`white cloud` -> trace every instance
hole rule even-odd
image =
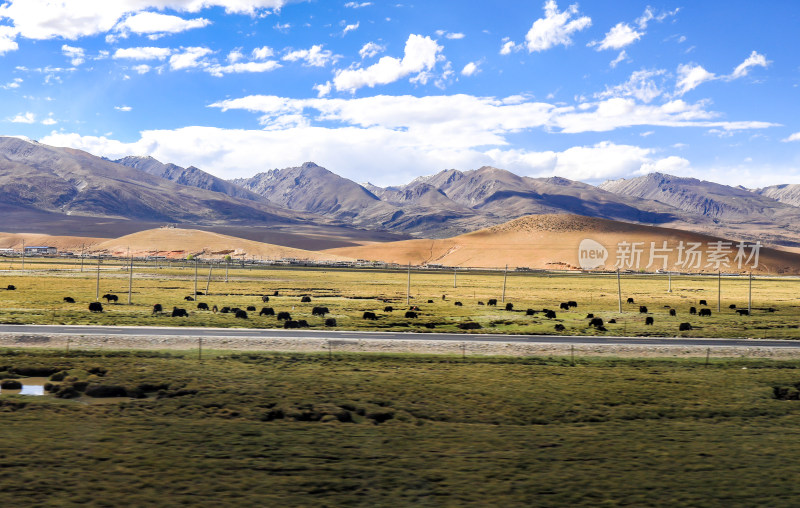
[[[353,31],[359,28],[360,24],[360,22],[356,22],[355,24],[350,24],[346,25],[344,29],[343,28],[342,36],[346,35],[348,32]]]
[[[478,62],[470,62],[464,66],[461,72],[462,76],[471,76],[479,72],[480,72],[479,65],[481,64]]]
[[[115,30],[124,34],[130,32],[138,34],[162,34],[177,33],[197,28],[201,28],[210,25],[211,21],[205,18],[187,19],[172,15],[161,14],[154,12],[140,12],[126,18],[114,27]]]
[[[312,87],[317,92],[319,98],[324,97],[329,95],[332,89],[333,84],[329,81],[325,82],[327,83],[321,84],[317,84]]]
[[[58,122],[53,118],[52,117],[53,113],[50,113],[48,117],[41,121],[42,126],[43,125],[49,126],[56,125]]]
[[[14,78],[13,80],[5,85],[2,86],[3,89],[12,89],[19,88],[23,82],[23,78]]]
[[[35,114],[31,112],[27,112],[25,113],[20,113],[13,117],[6,119],[9,121],[14,123],[18,123],[31,124],[35,122]]]
[[[115,106],[114,109],[120,111],[124,112],[128,112],[132,111],[132,107],[124,105],[122,106]]]
[[[691,64],[683,65],[679,65],[678,70],[678,77],[676,95],[682,95],[707,81],[718,80],[730,81],[747,76],[753,67],[768,67],[771,62],[767,60],[765,56],[760,54],[753,50],[752,53],[728,75],[717,75],[705,70],[702,66]]]
[[[4,54],[11,51],[16,51],[18,48],[18,43],[14,40],[17,36],[18,32],[15,28],[8,26],[0,26],[0,55]]]
[[[117,59],[148,60],[163,60],[170,56],[172,52],[171,48],[151,47],[132,47],[130,48],[122,48],[115,51],[112,58]]]
[[[330,62],[335,61],[336,58],[330,50],[323,50],[321,44],[319,45],[315,45],[308,49],[298,50],[292,51],[283,56],[281,60],[288,61],[295,61],[302,60],[305,66],[318,67],[323,67]]]
[[[276,23],[273,28],[278,31],[284,33],[288,33],[291,28],[291,23],[287,22],[283,24],[279,23]]]
[[[251,96],[217,102],[209,106],[224,110],[240,109],[262,114],[260,121],[264,126],[273,125],[286,115],[306,115],[309,122],[339,123],[344,127],[372,128],[377,127],[399,131],[418,140],[420,146],[455,146],[508,145],[505,135],[531,129],[566,133],[603,132],[635,126],[689,127],[716,128],[729,131],[767,128],[776,124],[754,121],[729,122],[717,120],[718,114],[704,109],[705,102],[690,104],[680,100],[673,100],[659,106],[639,104],[632,98],[615,97],[599,101],[581,103],[575,106],[554,105],[515,95],[504,99],[460,95],[418,97],[408,96],[377,96],[353,99],[294,99],[272,96]]]
[[[14,32],[25,38],[41,40],[59,37],[72,40],[85,36],[90,36],[111,31],[127,15],[143,13],[151,9],[169,9],[185,12],[197,12],[205,8],[222,7],[228,13],[248,14],[253,15],[260,12],[268,12],[279,9],[285,5],[288,0],[120,0],[108,1],[78,0],[64,1],[42,0],[9,0],[0,6],[0,18],[8,18],[14,26]],[[169,26],[163,18],[160,23]],[[4,37],[0,31],[0,41]],[[188,20],[189,24],[197,20]],[[4,45],[0,42],[0,49]]]
[[[800,132],[796,132],[781,141],[785,142],[789,142],[800,141]]]
[[[717,79],[715,74],[707,71],[701,66],[697,65],[683,64],[678,66],[677,93],[678,95],[682,95],[705,82]]]
[[[244,56],[240,49],[236,49],[231,51],[230,51],[227,57],[226,56],[227,61],[231,63],[235,63],[243,59],[245,57]]]
[[[517,51],[522,47],[511,41],[510,40],[505,42],[501,48],[500,53],[502,55],[507,55],[511,53],[513,51]]]
[[[134,66],[133,69],[134,70],[139,74],[145,74],[151,70],[151,66],[144,64],[139,64],[141,65]]]
[[[615,59],[610,62],[610,67],[614,68],[620,63],[624,61],[630,61],[627,54],[626,50],[622,50]]]
[[[621,97],[633,97],[644,103],[648,103],[661,95],[663,91],[658,83],[656,83],[655,78],[662,78],[666,75],[666,70],[655,70],[649,71],[643,69],[632,73],[628,80],[624,83],[613,87],[606,87],[605,91],[595,95],[600,98]]]
[[[755,51],[752,51],[751,55],[735,68],[733,72],[730,76],[731,79],[735,79],[746,76],[751,68],[758,66],[765,68],[772,62],[767,61],[765,56],[760,54]]]
[[[172,55],[169,60],[170,66],[172,70],[176,70],[201,67],[206,67],[210,64],[200,59],[214,52],[210,49],[205,47],[187,47],[185,48],[181,48],[181,52]]]
[[[572,44],[571,36],[576,32],[583,30],[591,26],[591,20],[588,16],[572,17],[579,16],[577,4],[570,5],[565,11],[559,11],[555,0],[548,0],[544,5],[545,17],[536,20],[526,35],[526,45],[529,52],[537,52],[546,50],[558,45],[568,46]]]
[[[607,33],[602,41],[592,41],[586,46],[597,46],[596,50],[599,51],[609,49],[621,49],[631,44],[641,38],[645,33],[637,31],[626,23],[621,22],[616,25]]]
[[[76,66],[81,65],[85,60],[85,50],[82,48],[74,47],[64,44],[61,49],[63,54],[67,57],[71,59],[71,65]]]
[[[260,60],[264,60],[273,56],[274,56],[274,50],[266,45],[262,47],[253,49],[252,54],[253,59]]]
[[[367,7],[372,5],[372,2],[357,2],[351,1],[344,4],[344,7],[356,9],[359,8]]]
[[[391,83],[410,75],[415,74],[417,79],[426,79],[424,73],[434,68],[438,57],[443,48],[429,37],[411,34],[408,39],[405,46],[404,57],[400,59],[386,56],[381,58],[378,62],[366,68],[353,68],[337,71],[333,81],[335,88],[339,91],[349,91],[353,93],[358,89],[365,86],[372,87],[379,85]]]
[[[453,33],[454,32],[448,32],[444,30],[438,30],[435,32],[439,37],[443,36],[448,39],[453,40],[457,40],[465,38],[465,34],[457,32]]]
[[[210,64],[203,62],[197,62],[192,66],[197,67],[203,67],[212,75],[216,77],[221,77],[226,74],[254,73],[267,72],[280,68],[281,64],[276,61],[270,60],[261,62],[239,62],[224,66],[216,64]]]
[[[376,56],[376,55],[385,51],[386,47],[373,42],[368,42],[359,50],[359,54],[362,59],[369,58]]]
[[[548,151],[539,152],[523,150],[510,150],[492,149],[486,153],[503,168],[524,173],[534,177],[557,176],[564,176],[571,179],[596,181],[636,174],[644,174],[656,170],[665,171],[669,169],[676,170],[689,167],[689,161],[678,157],[655,158],[653,149],[629,145],[620,145],[605,141],[589,146],[575,146],[560,152]]]

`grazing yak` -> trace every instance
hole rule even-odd
[[[281,311],[283,312],[279,312],[277,316],[277,320],[291,320],[291,316],[289,312]]]
[[[325,321],[325,326],[328,327],[333,327],[337,326],[337,323],[335,318],[327,318]]]
[[[705,300],[700,300],[699,303],[699,305],[706,305],[707,307],[707,301]]]
[[[627,303],[630,304],[634,304],[634,298],[630,297],[628,298],[627,299]]]
[[[190,302],[196,300],[191,296],[186,296],[185,295],[184,300]]]
[[[556,317],[556,312],[552,310],[549,310],[545,309],[544,312],[545,317],[549,319],[555,319]]]
[[[599,327],[603,327],[604,323],[602,318],[596,317],[597,318],[592,318],[590,322],[589,321],[589,326]]]
[[[505,307],[505,310],[508,311],[512,311],[513,309],[513,304],[511,303],[507,303]]]
[[[209,310],[207,303],[203,302],[199,302],[197,305],[197,309],[200,310]]]
[[[568,303],[564,302],[560,303],[560,309],[563,310],[569,310],[570,307]]]
[[[564,331],[565,330],[565,326],[564,325],[559,323],[554,326],[554,330],[558,332]]]
[[[261,311],[259,312],[259,316],[267,315],[268,316],[274,316],[275,314],[274,309],[270,307],[262,307]]]
[[[645,320],[645,325],[653,325],[654,323],[654,318],[650,316],[647,316]]]
[[[648,311],[647,307],[645,306],[640,306],[639,308],[639,312],[641,313],[645,313],[645,315]]]
[[[457,301],[453,304],[456,306],[463,306],[462,302],[458,301]]]
[[[171,312],[171,317],[188,317],[188,314],[186,310],[182,308],[173,307],[172,314]]]
[[[670,309],[669,311],[669,315],[674,317],[675,315],[676,317],[676,310],[674,309]]]
[[[152,313],[154,314],[161,313],[163,312],[163,308],[161,304],[154,304]]]
[[[405,314],[405,318],[417,318],[417,313],[413,311],[407,311]]]
[[[384,312],[393,312],[393,307],[391,306],[388,306],[384,307]]]
[[[103,312],[103,307],[101,303],[99,302],[91,302],[88,307],[89,311],[94,312]]]
[[[235,318],[244,319],[248,319],[248,315],[246,311],[244,310],[237,310],[235,313]]]
[[[497,304],[497,299],[490,299],[487,301],[487,305],[492,306],[496,306]]]
[[[682,323],[680,323],[679,327],[679,331],[687,331],[692,330],[692,326],[690,323],[686,322]]]
[[[690,307],[689,312],[691,315],[695,315],[697,312],[697,311],[696,307]]]
[[[533,309],[527,309],[526,312],[526,316],[531,316],[535,315],[537,311],[536,311]]]
[[[312,315],[315,315],[323,317],[328,313],[330,312],[328,308],[327,307],[323,307],[317,306],[318,307],[313,307],[312,311]]]
[[[568,301],[567,303],[569,307],[572,307],[577,308],[578,305],[576,301]]]
[[[363,314],[362,319],[367,320],[376,320],[378,319],[375,313],[370,311],[365,311]]]
[[[255,312],[256,309],[255,306],[247,306],[246,311],[253,312]]]
[[[308,296],[303,296],[301,299],[301,303],[309,303],[311,302],[311,298]]]
[[[262,302],[266,303],[269,302],[269,296],[264,295],[263,297],[262,295]]]
[[[75,303],[75,302],[74,298],[67,296],[68,297],[64,297],[63,300],[66,303]]]
[[[102,298],[107,300],[108,303],[112,302],[117,302],[118,300],[118,296],[113,294],[106,294],[102,296]]]
[[[739,309],[735,311],[740,315],[744,316],[748,316],[750,314],[748,310],[746,309]]]
[[[704,317],[705,316],[710,317],[712,314],[710,309],[706,308],[702,309],[700,309],[699,314],[700,317]]]

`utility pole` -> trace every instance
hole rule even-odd
[[[22,269],[24,272],[25,266],[25,241],[23,238],[22,243]]]
[[[671,272],[668,271],[668,293],[670,293],[672,292],[671,285]]]
[[[410,305],[410,292],[411,278],[410,261],[408,264],[407,289],[407,305]]]
[[[454,275],[453,284],[453,288],[456,288],[457,286],[457,278],[456,280],[457,274],[457,267],[454,267]]]
[[[621,313],[622,311],[622,304],[621,287],[620,270],[618,267],[617,271],[618,293],[618,312]]]
[[[504,304],[505,302],[506,285],[507,279],[507,270],[508,266],[507,264],[505,265],[503,283],[502,296],[501,300]]]
[[[100,262],[101,260],[100,255],[98,252],[97,264],[96,285],[96,301],[99,301],[100,283]]]
[[[721,310],[721,271],[718,271],[718,307],[717,311],[720,312]]]
[[[752,271],[750,271],[749,276],[749,281],[748,302],[748,316],[752,315],[751,314],[752,306]]]
[[[213,265],[213,261],[212,260],[209,264],[209,271],[208,276],[206,289],[205,291],[206,295],[208,295],[210,283],[212,272]]]
[[[194,259],[195,265],[195,269],[194,290],[194,298],[196,301],[197,297],[197,291],[198,271],[198,261],[196,257]]]
[[[133,270],[133,266],[132,255],[130,251],[130,247],[128,247],[129,261],[130,262],[129,267],[129,285],[128,304],[131,305],[132,303],[132,290]]]
[[[83,271],[84,265],[85,245],[86,244],[82,244],[81,253],[81,259],[80,272],[82,273]]]

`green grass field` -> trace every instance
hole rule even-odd
[[[353,270],[308,268],[231,268],[226,282],[223,268],[215,267],[209,284],[207,266],[198,273],[198,291],[210,293],[199,297],[197,301],[220,307],[256,307],[247,320],[236,319],[233,315],[200,311],[183,297],[194,295],[195,271],[191,264],[173,262],[170,267],[135,267],[130,306],[128,302],[129,277],[126,266],[103,264],[100,274],[100,295],[111,293],[119,296],[118,304],[105,305],[104,313],[89,313],[87,307],[97,294],[96,266],[87,264],[81,274],[74,261],[28,260],[25,273],[1,268],[20,268],[20,261],[0,263],[0,289],[13,284],[17,291],[0,290],[0,322],[15,323],[242,327],[276,328],[283,325],[273,317],[259,317],[256,312],[264,306],[291,313],[293,319],[306,319],[312,328],[324,328],[324,319],[310,314],[314,306],[327,306],[339,329],[417,331],[459,331],[457,324],[473,320],[482,326],[477,332],[509,333],[743,337],[794,339],[800,337],[800,280],[792,278],[756,278],[752,288],[753,316],[741,316],[728,307],[748,308],[748,281],[746,277],[722,277],[722,312],[717,312],[717,277],[672,276],[672,292],[668,292],[667,275],[624,274],[622,278],[623,313],[618,312],[617,277],[610,275],[508,273],[504,302],[513,304],[513,311],[503,310],[503,272],[467,272],[458,274],[455,289],[452,272],[411,271],[411,304],[421,307],[418,319],[405,319],[407,282],[406,271]],[[175,318],[151,313],[157,302],[169,312],[174,305],[189,310],[189,318]],[[526,309],[550,308],[557,312],[557,319],[524,315]],[[689,314],[690,307],[702,308],[699,300],[706,300],[713,316],[700,318]],[[606,333],[587,325],[589,312],[605,320]],[[646,305],[655,325],[645,326],[645,316],[639,313],[639,305]],[[561,312],[558,304],[573,300],[579,307]],[[366,310],[377,313],[377,321],[366,321],[361,317]],[[694,327],[690,332],[678,332],[678,324],[687,321]],[[478,304],[493,298],[500,302],[497,307]],[[63,296],[76,298],[76,304],[64,303]],[[302,295],[311,296],[311,303],[300,303]],[[261,295],[270,295],[270,303],[262,304]],[[564,325],[565,331],[555,332],[555,324]],[[387,305],[394,307],[395,312],[383,312]],[[669,308],[676,309],[676,317],[669,316]],[[623,303],[634,297],[635,304]]]
[[[788,387],[792,393],[800,382],[800,362],[756,360],[663,360],[577,359],[576,366],[561,358],[457,358],[442,356],[323,355],[215,353],[201,364],[191,355],[138,352],[64,352],[0,350],[0,378],[16,377],[14,373],[44,367],[73,376],[58,383],[62,387],[81,383],[151,390],[149,398],[94,405],[77,400],[0,394],[0,502],[5,506],[313,506],[793,506],[800,492],[798,457],[800,442],[800,401],[775,399],[775,387]]]

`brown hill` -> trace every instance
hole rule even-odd
[[[443,240],[414,240],[328,250],[327,252],[354,258],[417,265],[432,264],[467,267],[500,268],[507,264],[511,268],[524,267],[536,269],[580,269],[579,248],[584,240],[594,240],[597,251],[606,250],[608,257],[595,268],[615,271],[617,262],[621,259],[621,269],[655,271],[661,269],[679,272],[742,272],[800,274],[800,258],[797,254],[766,248],[754,249],[751,243],[742,246],[743,258],[737,259],[739,241],[684,231],[566,214],[527,216],[497,226]],[[621,255],[626,247],[625,241],[632,255]],[[758,263],[755,259],[754,250],[758,250]],[[663,250],[665,241],[668,251]],[[718,257],[722,262],[714,261]]]
[[[347,257],[323,252],[316,252],[270,244],[194,229],[161,228],[139,232],[94,244],[91,252],[102,252],[117,256],[126,256],[129,248],[133,256],[164,256],[181,259],[186,258],[189,254],[205,258],[223,258],[226,254],[235,259],[276,259],[289,258],[318,261],[329,260],[347,260]]]

